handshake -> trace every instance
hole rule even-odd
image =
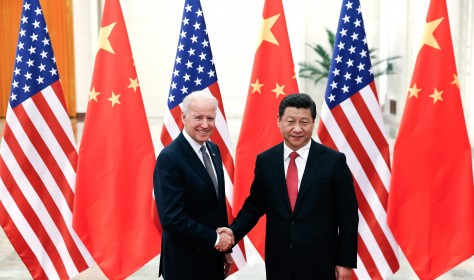
[[[219,242],[215,247],[215,249],[221,252],[225,252],[232,248],[233,247],[235,243],[233,231],[229,228],[225,227],[221,227],[216,230],[216,231],[219,235]]]

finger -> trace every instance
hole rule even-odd
[[[230,266],[227,264],[225,264],[224,267],[224,271],[225,277],[227,277],[230,271]]]

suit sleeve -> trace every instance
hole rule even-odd
[[[265,201],[263,191],[264,193],[264,187],[262,177],[259,157],[257,157],[255,170],[254,173],[254,179],[252,183],[249,196],[246,199],[242,208],[239,212],[237,216],[229,227],[233,231],[235,239],[235,243],[238,243],[256,224],[262,215],[266,213]]]
[[[189,217],[184,210],[184,192],[182,174],[179,173],[178,160],[166,153],[162,152],[158,157],[154,172],[154,185],[155,197],[161,224],[164,229],[186,241],[192,246],[204,250],[214,250],[213,247],[217,238],[217,234],[215,230],[201,224]]]
[[[350,170],[346,163],[345,155],[342,154],[337,162],[334,175],[336,194],[336,206],[339,229],[339,244],[337,261],[337,265],[355,268],[357,264],[357,253],[358,231],[358,223],[359,219],[358,214],[358,205],[354,188],[352,175]]]

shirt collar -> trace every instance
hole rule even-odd
[[[191,146],[192,148],[196,153],[197,154],[199,154],[200,150],[200,149],[202,145],[189,136],[185,130],[183,129],[182,131],[183,135]]]
[[[307,159],[309,154],[309,150],[311,145],[311,139],[307,144],[296,151],[300,157],[304,158],[302,159]],[[284,150],[284,160],[286,160],[289,156],[292,151],[293,153],[293,150],[287,146],[285,142],[283,142]]]

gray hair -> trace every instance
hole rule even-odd
[[[217,111],[218,104],[218,100],[208,91],[195,91],[188,95],[183,99],[182,106],[182,111],[186,116],[189,112],[189,108],[192,101],[198,100],[205,101],[209,101],[213,102]]]

